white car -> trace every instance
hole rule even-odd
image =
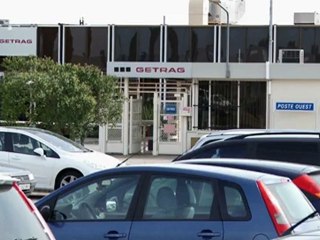
[[[44,190],[51,191],[67,184],[78,178],[96,171],[118,166],[121,162],[116,158],[106,154],[88,149],[83,146],[60,135],[49,131],[37,128],[21,127],[0,127],[0,163],[5,163],[15,167],[25,168],[33,173],[37,182],[36,186],[36,190]]]
[[[36,181],[33,174],[29,171],[25,169],[22,169],[14,167],[10,167],[9,165],[0,163],[0,175],[6,176],[10,176],[11,177],[19,180],[17,183],[21,189],[26,195],[30,195],[33,191],[35,189]]]

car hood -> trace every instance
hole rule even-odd
[[[118,159],[112,156],[105,154],[104,153],[92,150],[93,151],[83,152],[79,152],[69,153],[67,154],[70,158],[85,162],[96,169],[102,169],[114,167],[115,167],[122,162]]]

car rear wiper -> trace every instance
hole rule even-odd
[[[318,211],[315,211],[313,212],[302,219],[293,225],[282,234],[281,236],[285,236],[290,234],[295,228],[307,220],[314,217],[318,214]]]

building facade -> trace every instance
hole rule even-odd
[[[122,121],[115,127],[107,126],[99,126],[99,145],[102,152],[129,154],[151,150],[153,154],[179,154],[187,150],[203,134],[211,131],[235,128],[277,128],[320,129],[319,115],[320,69],[320,26],[308,25],[272,26],[272,56],[268,56],[269,48],[269,26],[247,26],[231,25],[228,36],[226,25],[197,26],[178,26],[162,25],[128,26],[108,25],[104,26],[72,25],[57,25],[0,26],[0,64],[6,56],[16,56],[35,55],[39,57],[49,57],[62,64],[69,63],[92,64],[100,68],[103,73],[116,76],[127,100],[124,104]]]

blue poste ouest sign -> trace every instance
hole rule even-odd
[[[276,102],[276,110],[283,111],[314,111],[315,108],[314,103],[306,102]]]

